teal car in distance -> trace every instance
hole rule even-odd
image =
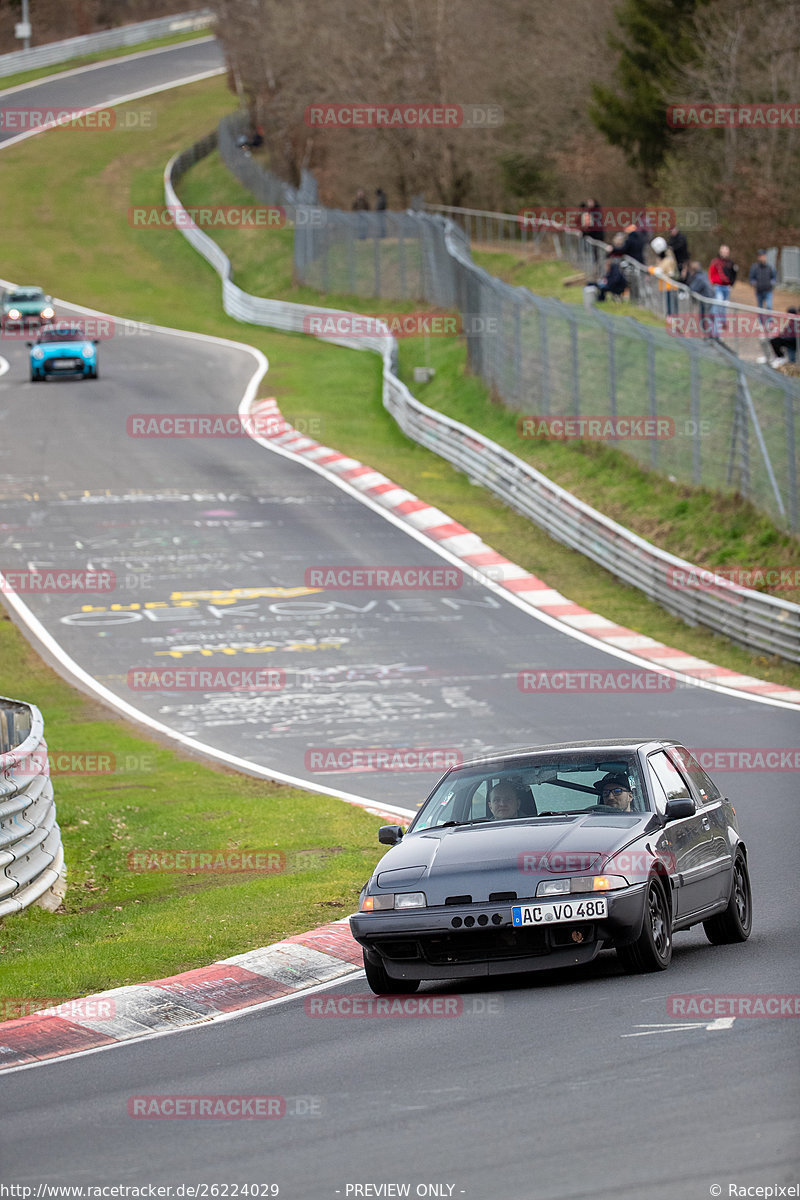
[[[51,298],[44,293],[43,289],[33,286],[26,286],[8,289],[3,292],[0,302],[0,322],[4,333],[32,325],[40,326],[52,320],[55,315]]]
[[[41,328],[35,342],[28,343],[30,350],[30,378],[32,382],[42,381],[48,376],[65,376],[98,379],[97,341],[86,336],[86,332],[77,324],[60,322]]]

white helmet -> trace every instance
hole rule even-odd
[[[667,243],[663,237],[657,236],[659,237],[654,238],[650,244],[652,250],[657,254],[663,254],[667,249]]]

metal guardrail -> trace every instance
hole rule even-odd
[[[0,697],[0,918],[18,912],[36,901],[48,908],[56,908],[63,897],[65,882],[65,866],[60,830],[58,826],[42,715],[35,706]]]
[[[800,606],[754,590],[738,587],[721,578],[708,582],[705,573],[687,561],[660,550],[570,494],[509,451],[474,430],[422,404],[396,376],[397,342],[387,333],[386,337],[324,337],[332,343],[379,352],[383,360],[383,404],[407,435],[468,474],[510,506],[532,520],[556,540],[580,552],[690,624],[701,624],[745,646],[794,661],[800,661]],[[188,216],[175,225],[221,277],[224,311],[239,320],[285,331],[306,332],[309,317],[334,314],[341,311],[252,296],[233,284],[230,260],[210,237],[188,221]],[[181,207],[174,185],[189,167],[212,151],[217,142],[213,133],[169,161],[164,174],[166,205]],[[451,253],[459,249],[460,233],[450,226]],[[690,579],[704,579],[700,588],[685,584]],[[298,222],[296,228],[299,236],[305,224]]]
[[[102,51],[135,45],[179,33],[192,31],[210,26],[215,18],[213,12],[208,8],[118,27],[113,29],[63,40],[0,55],[0,78],[19,72],[68,61],[73,58]]]

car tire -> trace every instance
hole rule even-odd
[[[704,930],[709,941],[716,945],[738,943],[748,940],[752,927],[752,899],[749,872],[744,854],[739,850],[735,855],[731,893],[726,909],[703,923]]]
[[[30,372],[30,381],[33,383],[41,381],[42,377],[34,372]]]
[[[368,984],[375,995],[385,995],[408,994],[416,992],[420,984],[420,980],[398,980],[389,976],[380,960],[372,960],[364,950],[363,953],[363,964]]]
[[[646,973],[665,970],[671,962],[673,945],[671,916],[663,884],[652,876],[647,884],[644,918],[641,932],[635,943],[617,948],[617,956],[624,969],[629,973]]]

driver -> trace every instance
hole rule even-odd
[[[508,781],[500,781],[491,790],[488,803],[493,819],[498,820],[504,820],[516,818],[519,814],[520,804],[520,799],[514,784]]]
[[[611,807],[623,812],[631,812],[633,797],[628,778],[623,774],[609,773],[601,780],[593,785],[600,795],[600,802],[604,805]]]

